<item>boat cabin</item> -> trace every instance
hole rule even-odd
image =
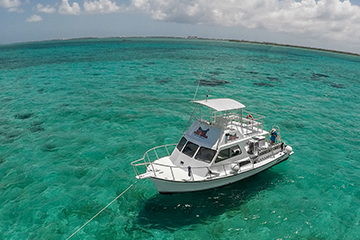
[[[231,99],[224,98],[220,99],[214,99],[198,101],[193,102],[197,105],[188,123],[193,122],[190,127],[186,127],[187,131],[183,135],[170,157],[172,164],[179,167],[191,166],[200,169],[206,173],[205,167],[211,167],[216,170],[216,166],[223,166],[229,163],[238,162],[240,166],[250,163],[249,155],[255,154],[254,150],[266,144],[265,137],[269,132],[263,130],[264,116],[244,111],[245,105]],[[197,172],[198,176],[204,174]],[[257,136],[254,140],[253,136]]]

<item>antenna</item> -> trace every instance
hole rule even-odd
[[[202,71],[202,72],[198,81],[198,83],[195,94],[193,100],[194,102],[198,91],[198,90],[202,76],[204,71],[205,66],[204,64]]]
[[[210,93],[210,89],[209,88],[208,93],[206,96],[206,101],[207,101]]]

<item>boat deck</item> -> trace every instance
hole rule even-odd
[[[166,180],[175,181],[185,182],[190,181],[205,181],[213,179],[224,178],[233,175],[241,174],[253,169],[259,168],[275,160],[280,157],[283,153],[279,152],[273,156],[270,156],[265,160],[255,163],[254,164],[250,163],[241,167],[238,171],[233,171],[230,166],[224,167],[224,171],[218,171],[204,167],[193,168],[190,176],[189,177],[188,167],[183,167],[175,166],[170,160],[169,156],[164,157],[154,162],[148,166],[148,170],[145,174],[138,175],[138,179],[153,177]],[[196,169],[200,169],[208,171],[205,175],[199,175],[195,173]]]

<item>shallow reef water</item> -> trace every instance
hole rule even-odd
[[[0,46],[0,203],[0,239],[65,239],[97,213],[136,180],[130,163],[140,158],[147,149],[159,145],[177,143],[194,108],[191,101],[199,84],[196,100],[204,99],[210,89],[210,98],[230,97],[246,105],[248,110],[265,116],[265,128],[270,130],[273,124],[280,126],[282,139],[292,146],[295,153],[286,161],[264,172],[243,181],[221,188],[196,193],[160,195],[149,180],[138,181],[135,185],[70,239],[194,239],[360,239],[360,157],[359,122],[360,110],[359,57],[336,53],[277,46],[223,41],[147,38],[113,39],[88,39],[23,43]]]

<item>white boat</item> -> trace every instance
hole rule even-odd
[[[194,192],[224,186],[252,176],[269,168],[287,159],[294,153],[291,147],[282,141],[279,126],[273,126],[270,132],[264,130],[264,116],[244,110],[245,106],[237,101],[226,98],[219,99],[208,99],[194,102],[196,107],[184,131],[183,135],[178,143],[160,146],[148,150],[142,158],[131,163],[134,169],[137,179],[150,179],[160,193],[171,193]],[[192,125],[188,127],[192,121]]]

